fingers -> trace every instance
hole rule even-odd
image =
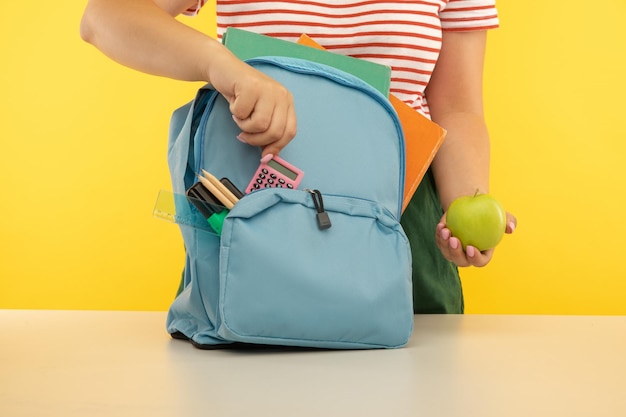
[[[258,133],[266,131],[270,126],[274,112],[275,103],[271,100],[267,99],[259,95],[260,93],[250,93],[237,95],[230,104],[230,110],[237,125],[241,128],[243,132]]]
[[[263,154],[271,152],[277,155],[296,134],[296,117],[293,96],[287,88],[276,80],[241,61],[221,44],[212,59],[209,71],[208,81],[229,103],[229,108],[234,120],[241,132],[238,139],[251,145],[263,147]]]
[[[460,267],[466,267],[470,266],[481,267],[486,266],[492,258],[494,250],[490,249],[482,252],[472,246],[467,246],[464,251],[461,243],[459,239],[452,236],[450,230],[446,228],[444,223],[438,223],[436,230],[436,241],[439,248],[445,258]]]
[[[283,148],[294,138],[297,130],[297,119],[294,108],[290,101],[278,103],[271,111],[271,115],[269,123],[265,129],[261,128],[265,125],[265,118],[260,118],[255,120],[255,114],[264,110],[255,108],[253,115],[249,118],[240,122],[236,119],[234,119],[243,132],[237,138],[253,146],[259,146],[263,148],[263,155],[270,153],[278,155]]]
[[[479,267],[486,266],[491,260],[494,253],[494,249],[485,250],[481,252],[476,248],[472,246],[467,246],[464,251],[460,240],[452,235],[450,230],[446,226],[446,213],[444,213],[436,228],[436,243],[445,258],[460,267],[474,266]],[[508,212],[506,214],[507,219],[506,224],[505,233],[510,234],[514,232],[517,226],[517,218],[512,214]]]
[[[253,146],[263,147],[263,154],[271,153],[278,155],[295,135],[297,123],[292,94],[278,83],[271,82],[260,85],[247,87],[245,91],[235,97],[230,104],[230,108],[234,121],[242,131],[238,139]]]
[[[509,234],[513,233],[517,226],[517,221],[516,217],[512,214],[508,212],[506,214],[507,218],[507,222],[506,226],[505,233]]]

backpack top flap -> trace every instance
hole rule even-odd
[[[305,172],[299,188],[319,189],[322,193],[341,195],[377,201],[399,219],[401,212],[404,183],[404,140],[401,125],[389,100],[368,84],[352,75],[328,66],[296,58],[278,57],[261,57],[246,61],[252,66],[283,84],[293,94],[298,124],[297,136],[280,152],[282,158]],[[232,119],[228,103],[220,94],[205,87],[194,102],[178,110],[186,115],[174,114],[170,132],[170,168],[175,192],[181,193],[195,182],[194,175],[203,167],[218,177],[227,177],[241,190],[245,189],[259,164],[262,149],[239,142],[236,138],[240,131]],[[189,151],[188,164],[181,163],[180,152]],[[186,139],[191,143],[185,144],[171,143]],[[172,157],[171,149],[176,149],[179,157]]]

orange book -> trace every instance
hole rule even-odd
[[[403,205],[402,210],[406,208],[431,163],[444,140],[446,133],[445,129],[427,118],[390,93],[389,99],[397,113],[402,126],[405,139],[405,177]],[[315,48],[325,49],[304,33],[299,39],[298,43]]]
[[[444,129],[393,95],[390,95],[389,99],[397,113],[402,126],[405,139],[405,176],[403,210],[405,209],[420,183],[444,140],[446,133]]]

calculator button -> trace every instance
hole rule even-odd
[[[268,172],[269,171],[265,168],[264,167],[261,171],[263,174],[267,174]]]
[[[279,178],[278,181],[280,184],[285,184],[285,180],[283,178]]]
[[[266,178],[266,175],[262,173],[259,173],[258,177],[262,179]]]
[[[271,173],[270,176],[272,179],[276,179],[277,178],[276,174]]]
[[[256,182],[258,184],[262,184],[263,182],[263,180],[261,179],[257,179]]]
[[[275,181],[271,178],[267,180],[268,185],[269,184],[273,184],[274,182]]]
[[[287,188],[292,189],[293,189],[293,186],[290,182],[288,185],[287,183]]]

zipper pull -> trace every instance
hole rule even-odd
[[[327,212],[324,209],[323,201],[321,192],[318,190],[312,190],[307,188],[305,191],[309,192],[311,195],[317,212],[316,215],[318,226],[320,230],[324,230],[331,227],[331,222]]]

